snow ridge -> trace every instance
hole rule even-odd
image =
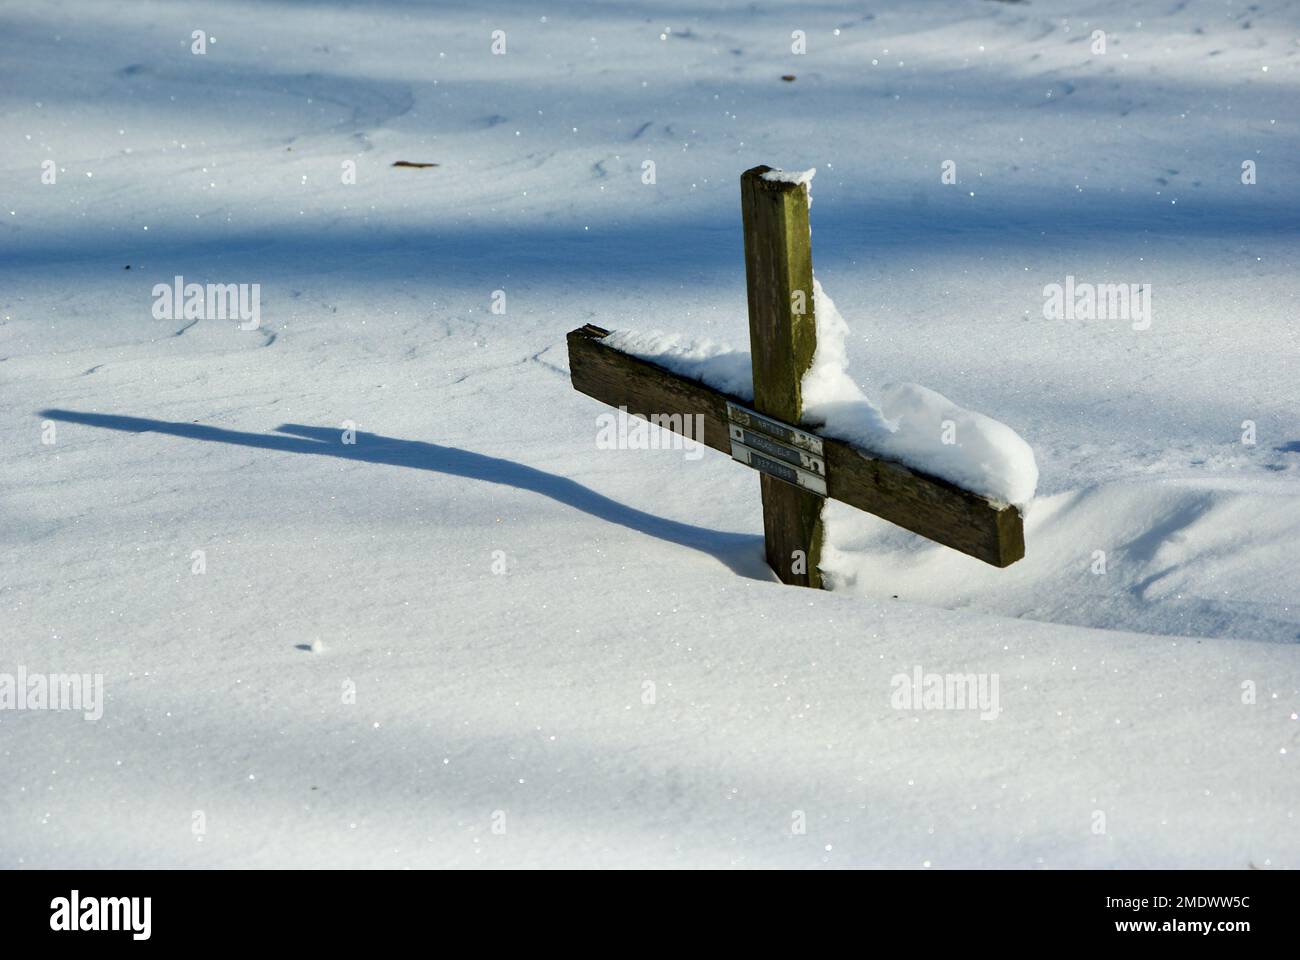
[[[802,381],[803,424],[864,449],[1000,501],[1023,506],[1033,498],[1039,476],[1032,448],[1012,428],[992,418],[960,406],[932,389],[913,383],[885,383],[880,389],[877,404],[847,372],[848,325],[818,281],[814,279],[814,305],[819,342],[812,364]],[[615,331],[605,341],[608,345],[750,402],[753,396],[751,354],[713,341],[657,332]]]

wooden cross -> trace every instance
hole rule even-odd
[[[609,331],[590,324],[567,334],[572,383],[577,390],[614,407],[622,407],[678,432],[690,429],[690,414],[702,415],[704,430],[693,438],[760,471],[767,562],[784,583],[821,587],[822,507],[825,496],[862,509],[934,541],[1002,568],[1024,557],[1023,524],[1019,510],[799,425],[802,412],[801,382],[817,348],[807,189],[803,183],[763,179],[770,168],[762,165],[741,175],[741,192],[754,396],[751,404],[605,344]]]

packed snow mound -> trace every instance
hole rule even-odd
[[[1039,475],[1032,447],[1010,427],[984,414],[963,408],[934,390],[914,383],[886,383],[880,388],[878,404],[873,402],[847,371],[848,324],[815,278],[814,297],[818,349],[802,383],[805,423],[822,426],[823,432],[995,499],[1023,506],[1033,498]]]
[[[881,389],[881,406],[896,428],[881,446],[881,450],[904,462],[968,488],[1020,506],[1027,504],[1033,497],[1037,486],[1038,471],[1032,447],[1008,425],[978,412],[963,408],[936,391],[915,383],[887,383]]]
[[[1295,645],[1300,633],[1300,577],[1281,573],[1291,568],[1300,531],[1300,488],[1292,477],[1209,478],[1191,470],[1186,477],[1136,477],[1038,496],[1025,512],[1025,536],[1033,545],[1023,560],[1001,570],[934,544],[919,547],[915,537],[874,517],[839,504],[828,506],[827,539],[819,566],[836,590],[881,600],[894,598],[1021,619],[1157,635],[1231,638]]]
[[[803,424],[818,428],[823,434],[853,443],[869,452],[941,478],[995,500],[1023,506],[1033,498],[1039,473],[1032,449],[1011,427],[982,414],[962,407],[933,390],[913,383],[888,383],[881,387],[877,404],[847,372],[848,325],[818,281],[814,280],[814,300],[819,346],[802,382]],[[675,334],[616,331],[605,340],[610,346],[751,402],[753,395],[751,353],[711,341]]]
[[[680,375],[706,384],[748,402],[753,402],[751,353],[708,339],[655,331],[640,332],[615,330],[602,342],[620,351],[657,364]]]
[[[771,169],[762,174],[762,179],[773,182],[778,182],[807,185],[810,189],[811,182],[816,173],[816,168],[811,168],[803,171],[787,171],[780,169]]]

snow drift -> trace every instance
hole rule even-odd
[[[818,343],[814,361],[802,380],[803,424],[854,444],[875,455],[893,460],[997,500],[1023,506],[1033,498],[1039,474],[1032,449],[1012,428],[986,415],[964,408],[932,389],[913,383],[884,383],[875,402],[847,372],[848,325],[818,281],[813,280]],[[610,346],[751,402],[753,393],[750,353],[710,340],[657,332],[614,331],[606,341]]]

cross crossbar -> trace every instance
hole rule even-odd
[[[941,479],[869,453],[845,441],[819,435],[809,428],[782,424],[821,441],[826,496],[875,515],[933,541],[1001,568],[1022,559],[1025,553],[1022,517],[1015,505],[998,503]],[[657,422],[666,429],[692,422],[690,415],[702,416],[703,433],[692,437],[711,448],[733,456],[733,419],[727,405],[749,410],[752,404],[641,358],[622,352],[604,342],[610,331],[588,324],[566,335],[573,388],[604,403],[644,417],[661,415]]]

